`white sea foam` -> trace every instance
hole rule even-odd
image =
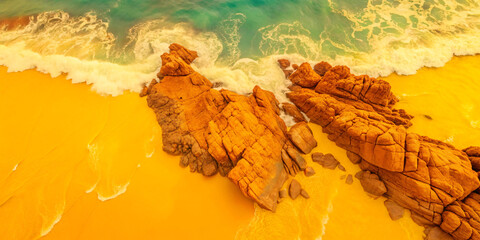
[[[19,71],[36,68],[39,72],[49,73],[53,78],[65,73],[68,79],[71,79],[73,83],[83,83],[92,84],[92,89],[97,92],[103,94],[117,95],[121,94],[126,90],[139,91],[144,84],[154,78],[156,73],[155,68],[152,72],[147,66],[139,64],[125,65],[120,65],[112,63],[93,60],[83,60],[73,57],[61,55],[42,55],[17,45],[9,45],[11,46],[0,45],[0,64],[7,66],[10,72]]]
[[[244,94],[251,92],[252,88],[256,85],[273,92],[281,102],[286,101],[285,92],[289,83],[275,61],[285,57],[295,64],[307,61],[314,63],[324,59],[335,65],[342,64],[349,66],[355,74],[368,74],[374,76],[384,76],[394,72],[402,74],[413,74],[422,66],[438,67],[443,65],[454,55],[466,55],[480,53],[480,5],[473,3],[464,6],[452,1],[447,1],[444,9],[439,9],[446,18],[432,22],[433,7],[425,7],[423,1],[416,5],[403,0],[396,4],[385,2],[378,4],[370,1],[364,10],[356,12],[352,10],[342,9],[330,1],[330,7],[334,13],[343,16],[353,23],[352,35],[361,32],[367,32],[367,39],[371,49],[367,51],[360,51],[348,44],[335,42],[326,32],[321,33],[318,40],[312,39],[310,31],[299,22],[270,25],[258,29],[261,38],[259,49],[265,56],[254,60],[246,58],[238,59],[240,52],[238,45],[240,38],[238,29],[246,20],[246,15],[234,14],[220,24],[218,35],[212,32],[199,32],[186,23],[173,23],[160,19],[140,23],[129,30],[127,43],[123,46],[115,46],[115,36],[107,31],[109,23],[98,18],[92,13],[77,17],[72,17],[62,11],[42,13],[35,18],[24,28],[12,31],[0,31],[0,64],[9,67],[9,71],[20,71],[32,68],[57,76],[63,73],[74,83],[84,82],[92,85],[92,89],[101,94],[119,95],[126,90],[137,91],[154,77],[161,63],[160,55],[167,51],[170,44],[176,42],[199,52],[199,57],[192,66],[213,82],[221,82],[225,88]],[[344,52],[333,57],[323,51],[326,43]],[[391,19],[396,16],[400,16],[406,19],[406,24],[401,26]],[[388,28],[396,30],[394,34],[388,31]],[[448,8],[458,10],[449,12]]]

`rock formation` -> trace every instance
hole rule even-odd
[[[273,94],[256,86],[250,96],[244,96],[224,89],[220,90],[213,89],[213,84],[190,66],[197,56],[196,52],[187,49],[177,44],[171,44],[169,53],[162,54],[162,66],[158,75],[159,81],[154,80],[141,92],[141,96],[147,96],[148,105],[154,110],[158,121],[162,128],[163,150],[171,154],[182,155],[180,164],[185,167],[189,166],[191,171],[201,173],[206,176],[211,176],[218,172],[238,185],[243,194],[257,202],[262,207],[274,211],[279,197],[279,191],[287,178],[287,174],[294,175],[308,166],[300,153],[308,153],[317,144],[307,123],[298,123],[288,131],[284,122],[279,116],[281,109]]]
[[[412,117],[403,110],[394,109],[393,105],[398,101],[391,91],[388,82],[363,75],[358,77],[350,73],[348,67],[342,66],[332,67],[324,63],[317,64],[314,70],[305,62],[294,72],[289,77],[294,85],[290,87],[292,91],[286,94],[296,106],[309,117],[311,122],[321,125],[328,138],[347,151],[352,162],[359,163],[363,172],[358,176],[365,190],[373,195],[384,195],[401,206],[411,210],[416,219],[424,223],[438,226],[455,239],[480,239],[478,233],[480,229],[480,207],[478,194],[474,192],[480,185],[476,171],[480,170],[480,148],[469,148],[461,151],[446,143],[413,133],[407,131]]]
[[[480,168],[480,147],[471,147],[461,151],[446,143],[407,131],[412,117],[403,110],[393,109],[394,104],[398,101],[387,82],[366,76],[354,76],[346,66],[331,66],[323,61],[312,68],[307,62],[291,69],[287,60],[278,61],[285,74],[294,84],[287,96],[296,105],[282,104],[283,111],[293,116],[298,123],[288,130],[284,122],[279,116],[282,110],[273,94],[256,86],[248,97],[224,89],[216,90],[210,81],[195,71],[190,65],[198,54],[177,44],[171,44],[169,53],[162,54],[162,66],[158,75],[159,81],[154,80],[140,93],[147,96],[148,105],[154,110],[163,133],[163,149],[168,153],[181,155],[181,165],[208,176],[218,173],[227,177],[240,188],[242,192],[263,207],[273,211],[280,200],[287,193],[282,188],[288,175],[294,176],[301,170],[308,175],[313,174],[302,154],[308,154],[317,144],[303,114],[307,115],[311,122],[321,125],[328,138],[347,151],[347,155],[352,162],[358,164],[363,171],[356,175],[365,190],[374,196],[385,196],[390,199],[387,205],[392,209],[399,210],[398,205],[411,211],[414,221],[427,227],[428,239],[434,239],[439,236],[450,236],[456,239],[480,239],[480,195],[477,189],[480,185],[477,172]],[[312,159],[327,167],[344,169],[333,156],[314,153]],[[289,186],[289,193],[294,199],[300,195],[308,199],[308,194],[294,178]]]

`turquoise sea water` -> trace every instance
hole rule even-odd
[[[18,62],[19,58],[11,59],[6,52],[25,50],[40,54],[45,72],[69,72],[74,81],[95,83],[99,80],[90,79],[77,67],[70,66],[78,63],[71,59],[62,61],[58,60],[51,66],[47,66],[45,56],[68,56],[83,61],[95,60],[128,66],[143,74],[152,73],[158,65],[159,55],[166,50],[170,43],[177,42],[199,51],[200,57],[196,64],[209,76],[233,86],[231,81],[250,81],[257,84],[259,78],[281,81],[280,74],[265,73],[258,64],[270,63],[281,56],[294,60],[325,61],[350,66],[355,73],[364,73],[376,76],[397,72],[401,74],[412,74],[422,66],[441,66],[454,55],[469,55],[480,53],[480,3],[476,0],[271,0],[190,0],[146,0],[142,1],[126,0],[72,0],[68,1],[54,0],[2,0],[0,4],[0,19],[18,16],[35,15],[27,29],[10,32],[0,32],[0,46],[4,47],[0,63],[17,70],[41,65],[28,57],[28,64]],[[124,85],[118,89],[138,89],[138,81],[131,86]],[[110,85],[119,85],[108,79],[111,74],[105,77]],[[151,75],[138,77],[146,81]],[[244,83],[249,89],[252,85]],[[275,90],[277,86],[266,89]]]

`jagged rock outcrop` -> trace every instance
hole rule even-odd
[[[480,226],[472,207],[467,208],[464,201],[468,200],[470,204],[478,204],[478,199],[469,196],[480,186],[477,173],[471,168],[477,169],[478,153],[476,148],[471,148],[461,151],[446,143],[413,133],[407,132],[412,117],[403,110],[394,109],[393,105],[398,101],[391,91],[390,85],[385,81],[365,76],[354,76],[346,66],[336,66],[328,69],[315,86],[307,85],[302,82],[313,82],[311,76],[315,70],[302,69],[298,74],[294,72],[289,78],[297,77],[293,83],[304,87],[294,86],[287,95],[292,102],[309,117],[311,122],[321,125],[327,134],[329,139],[348,151],[348,157],[355,163],[359,163],[367,177],[361,176],[362,186],[375,195],[384,195],[404,207],[411,210],[418,221],[438,226],[456,239],[476,239]],[[463,213],[458,207],[454,211],[450,209],[458,205],[462,206]]]
[[[155,111],[158,121],[162,128],[164,150],[169,153],[182,155],[181,166],[190,166],[191,170],[209,176],[218,172],[232,180],[241,190],[245,195],[251,198],[266,209],[275,210],[279,191],[286,179],[287,174],[284,168],[281,154],[284,146],[288,140],[286,125],[279,116],[280,110],[277,101],[272,93],[255,87],[252,94],[248,96],[243,96],[227,90],[214,90],[212,82],[193,70],[190,64],[197,57],[197,53],[189,50],[177,44],[171,44],[169,53],[162,54],[162,65],[159,75],[160,79],[158,83],[154,82],[144,91],[148,96],[148,105]]]
[[[159,81],[154,80],[141,91],[140,96],[147,96],[148,105],[154,110],[158,121],[162,128],[163,150],[171,154],[182,155],[180,165],[184,167],[189,166],[192,172],[199,172],[206,176],[210,176],[219,173],[238,185],[243,194],[257,202],[261,206],[270,210],[275,210],[279,196],[279,191],[286,180],[288,174],[293,175],[307,168],[307,163],[301,154],[309,153],[317,144],[308,125],[303,120],[288,131],[284,122],[280,117],[281,110],[278,102],[273,94],[256,86],[248,97],[224,89],[216,90],[214,84],[194,70],[190,65],[197,57],[197,52],[189,50],[178,44],[171,44],[169,53],[162,54],[162,66],[158,75]],[[303,116],[297,108],[297,114]],[[297,107],[291,105],[292,109]]]

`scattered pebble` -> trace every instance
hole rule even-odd
[[[292,199],[296,199],[300,194],[302,189],[300,183],[296,180],[294,178],[290,184],[289,189],[289,194]]]
[[[309,177],[315,175],[315,171],[312,167],[308,166],[304,171],[306,177]]]
[[[353,182],[353,177],[350,173],[346,178],[346,179],[345,183],[351,185]]]
[[[306,190],[305,189],[301,189],[300,195],[301,194],[305,199],[309,199],[310,197]]]
[[[279,198],[285,198],[287,195],[287,191],[285,189],[281,189],[283,190],[279,191]]]

